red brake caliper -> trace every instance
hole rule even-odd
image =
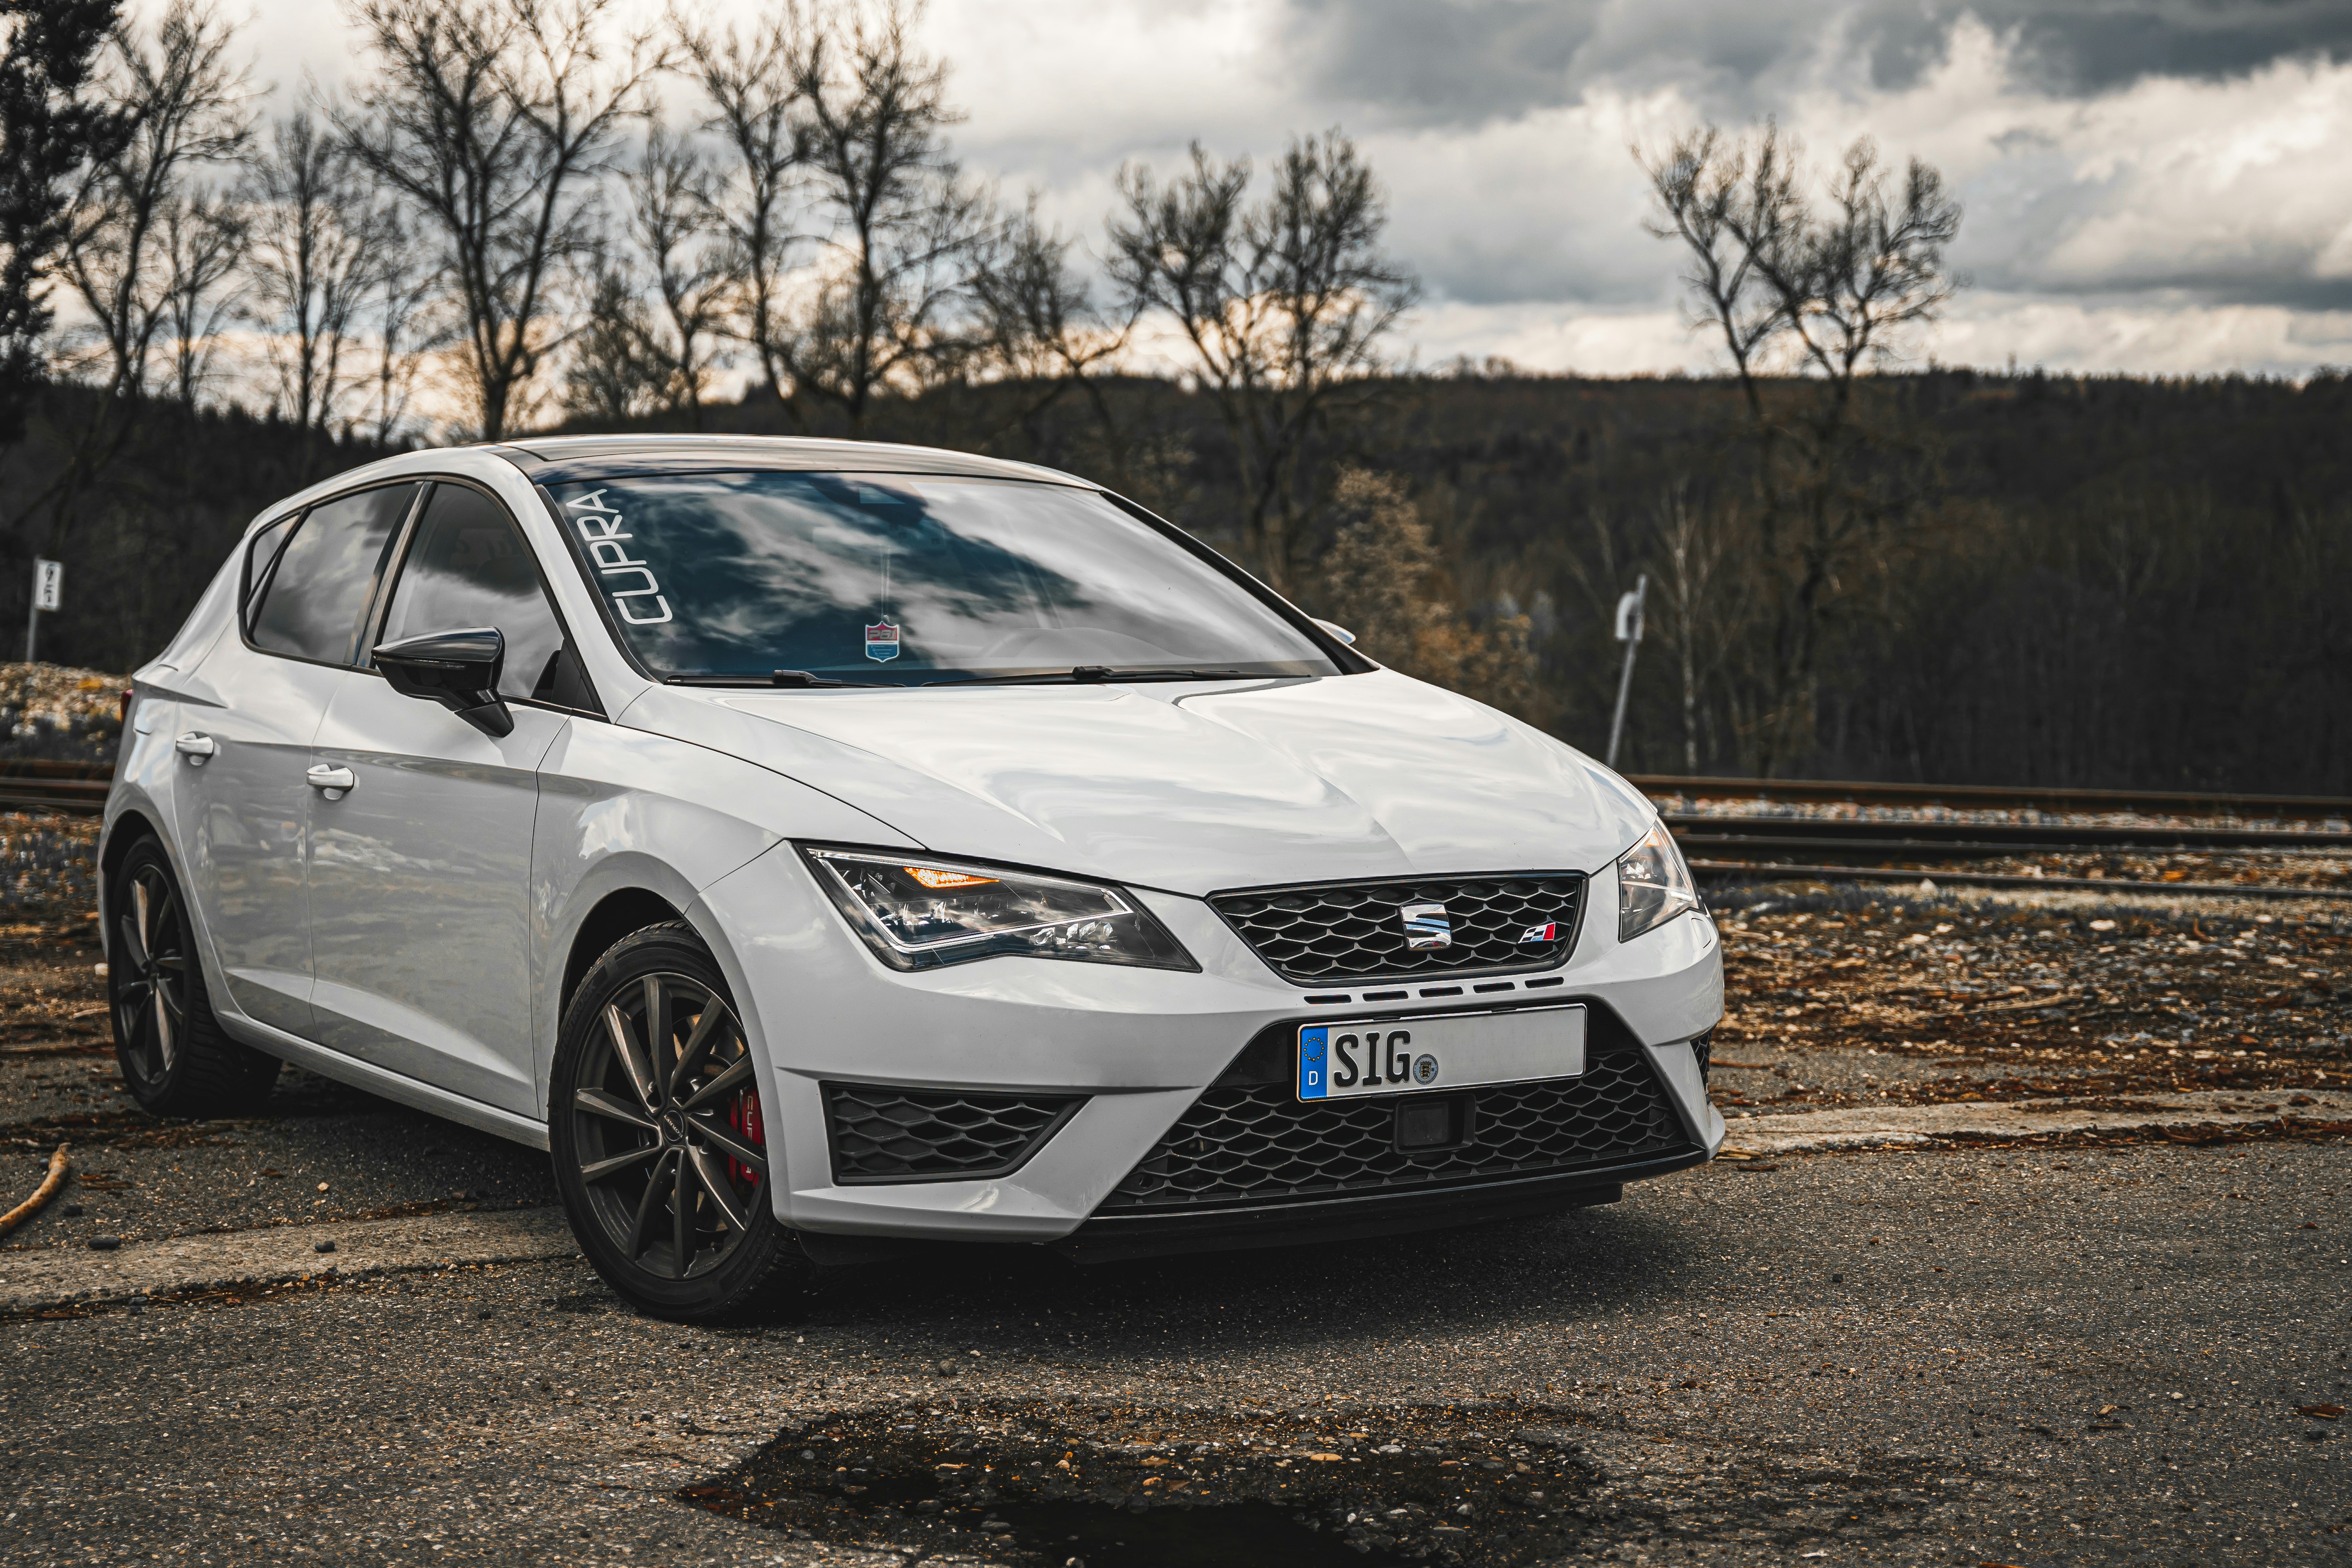
[[[764,1148],[764,1136],[760,1104],[755,1089],[747,1089],[739,1091],[732,1100],[730,1111],[730,1127],[748,1142],[756,1147]],[[760,1175],[755,1170],[730,1156],[726,1162],[730,1180],[745,1184],[756,1184]]]

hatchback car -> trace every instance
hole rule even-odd
[[[137,672],[100,853],[113,1024],[128,1087],[159,1114],[249,1112],[285,1061],[548,1152],[581,1247],[615,1289],[647,1310],[690,1319],[730,1310],[778,1268],[929,1239],[1055,1245],[1083,1259],[1406,1231],[1615,1200],[1624,1182],[1706,1161],[1723,1136],[1703,1086],[1723,989],[1717,935],[1654,808],[1619,778],[1528,724],[1386,668],[1181,531],[1096,485],[1044,468],[919,448],[810,439],[558,438],[409,454],[352,471],[265,511],[163,653]]]

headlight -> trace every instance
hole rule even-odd
[[[980,865],[885,853],[809,847],[802,851],[822,887],[881,960],[898,970],[914,970],[1000,955],[1015,955],[1197,971],[1199,966],[1155,919],[1118,888]]]
[[[1703,907],[1684,858],[1664,822],[1659,822],[1617,862],[1620,900],[1619,942],[1626,942],[1656,928],[1685,911]]]

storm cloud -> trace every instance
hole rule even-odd
[[[1533,366],[1612,372],[1706,368],[1712,351],[1682,320],[1672,250],[1644,235],[1645,186],[1633,153],[1704,121],[1743,130],[1772,118],[1824,164],[1853,136],[1871,135],[1894,161],[1918,155],[1943,170],[1968,208],[1954,261],[1974,282],[1912,353],[1950,362],[2179,374],[2235,370],[2298,375],[2352,356],[2352,5],[2343,0],[931,0],[924,36],[953,63],[965,163],[1013,198],[1034,187],[1047,215],[1097,246],[1120,165],[1137,160],[1172,172],[1192,141],[1265,164],[1293,136],[1340,126],[1362,143],[1391,195],[1391,246],[1422,275],[1426,297],[1402,335],[1423,363],[1500,353]],[[310,0],[258,0],[262,76],[332,84],[350,66],[334,9]],[[702,10],[749,16],[761,0],[706,0]]]

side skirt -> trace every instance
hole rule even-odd
[[[216,1015],[227,1031],[253,1048],[400,1104],[546,1152],[550,1147],[548,1127],[542,1122],[460,1096],[334,1051],[250,1018],[221,1010],[215,1002]]]

